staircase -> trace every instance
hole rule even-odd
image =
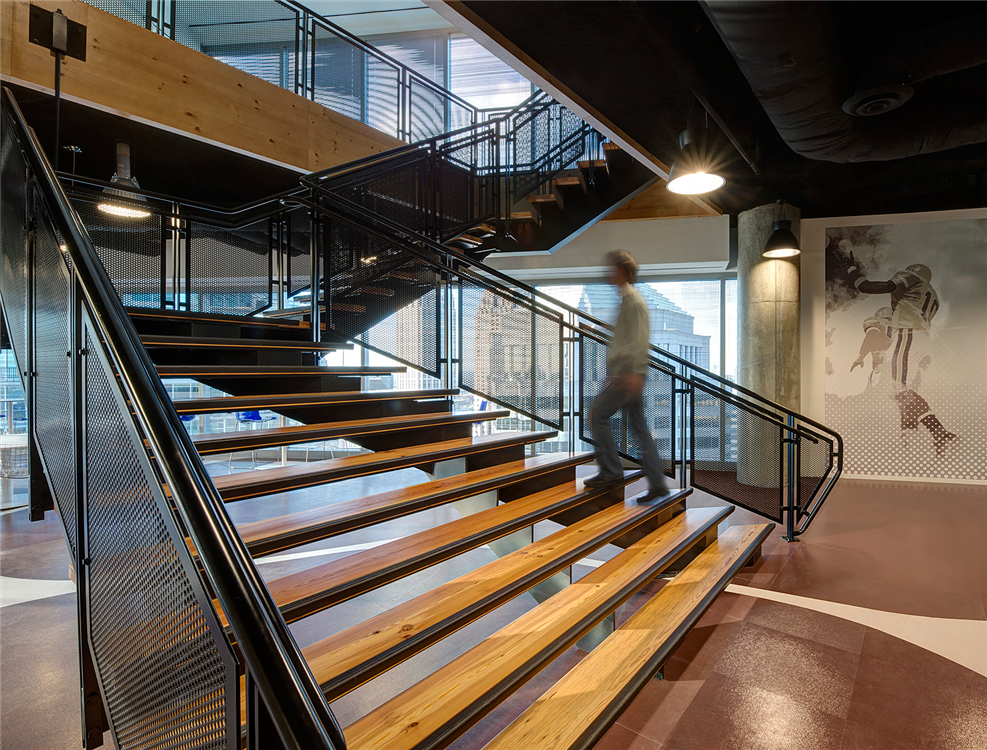
[[[721,529],[734,507],[687,508],[687,496],[708,477],[724,475],[724,461],[666,452],[683,485],[658,501],[641,505],[625,490],[641,476],[631,472],[617,491],[588,490],[579,477],[593,454],[576,449],[596,382],[587,375],[580,393],[564,394],[563,351],[588,371],[606,344],[604,326],[482,266],[478,258],[491,249],[549,247],[626,196],[634,177],[615,147],[584,161],[591,133],[574,125],[528,169],[501,170],[500,157],[467,162],[453,156],[515,138],[525,127],[564,121],[558,106],[538,97],[484,133],[440,138],[303,180],[303,188],[221,221],[198,206],[154,213],[155,232],[235,237],[232,267],[253,268],[266,239],[278,278],[237,275],[224,281],[251,300],[268,292],[267,317],[172,307],[239,305],[194,252],[189,242],[161,243],[186,257],[151,262],[162,305],[141,310],[121,303],[148,297],[141,281],[106,273],[126,247],[105,224],[95,247],[80,217],[87,200],[76,181],[73,206],[9,93],[4,90],[0,296],[33,417],[32,461],[48,480],[32,486],[32,512],[58,508],[79,578],[81,665],[87,747],[99,746],[102,730],[112,728],[118,747],[162,747],[179,736],[188,747],[444,749],[574,644],[597,648],[488,745],[495,748],[590,748],[664,662],[739,569],[757,558],[773,522]],[[679,403],[691,433],[707,399],[767,428],[772,450],[792,455],[766,516],[804,531],[839,475],[831,432],[664,353],[655,352],[650,401],[665,411]],[[523,594],[534,606],[415,684],[340,729],[328,704],[370,682]],[[498,558],[299,650],[287,626],[315,627],[320,613],[488,544]],[[262,577],[254,560],[453,503],[458,519],[281,576]],[[239,432],[188,435],[181,418],[264,410],[294,423]],[[210,474],[202,457],[282,449],[284,460],[257,470]],[[320,367],[320,356],[350,347],[354,341],[406,364],[394,367]],[[435,376],[439,386],[412,390],[369,390],[362,379],[407,368]],[[456,209],[436,202],[437,191],[404,190],[408,173],[432,181],[440,172],[470,199]],[[616,630],[612,614],[664,572],[677,575]],[[302,461],[300,447],[340,438],[361,449],[340,458]],[[531,354],[520,370],[493,356],[490,340],[509,335]],[[188,377],[222,394],[170,401],[163,383]],[[525,415],[537,429],[474,434],[509,413]],[[571,566],[608,544],[620,552],[577,580]],[[460,392],[482,395],[496,408],[458,411],[452,401]],[[380,476],[382,491],[354,498],[347,481]],[[424,471],[424,481],[393,487],[393,471],[412,468]],[[418,306],[413,335],[393,323],[396,311]],[[817,448],[831,459],[826,471],[802,471]],[[565,433],[568,450],[538,454],[538,446]],[[258,511],[235,525],[226,507],[232,502]],[[547,537],[525,531],[546,520],[559,524]],[[169,268],[189,270],[180,287],[170,287]],[[305,285],[299,258],[313,271]]]
[[[254,559],[455,502],[463,518],[267,581],[267,588],[287,623],[300,622],[327,609],[546,520],[567,521],[563,528],[377,615],[309,645],[301,651],[327,701],[333,701],[372,679],[387,680],[387,671],[527,591],[541,603],[465,653],[344,729],[349,748],[440,748],[446,746],[593,629],[661,573],[676,565],[695,578],[702,593],[679,607],[667,625],[675,633],[652,647],[670,650],[709,603],[744,563],[754,559],[772,524],[736,528],[720,543],[717,530],[733,507],[686,509],[687,488],[646,506],[624,498],[624,490],[604,492],[583,487],[576,468],[593,460],[590,452],[531,455],[529,448],[556,435],[553,431],[499,432],[474,437],[472,427],[508,415],[509,411],[454,412],[450,400],[457,388],[414,392],[358,390],[363,367],[326,375],[317,391],[305,377],[286,374],[291,368],[311,367],[316,354],[341,345],[305,342],[305,324],[133,311],[135,326],[163,378],[193,376],[205,383],[220,383],[238,395],[174,401],[180,415],[271,409],[301,425],[198,435],[191,440],[201,455],[274,448],[341,437],[372,452],[215,476],[212,480],[224,503],[279,497],[287,513],[240,524],[237,531]],[[345,501],[334,499],[335,483],[411,467],[422,469],[433,479]],[[545,581],[561,573],[571,577],[572,565],[608,543],[624,547],[624,551],[570,586],[545,587]],[[245,362],[243,372],[225,363],[230,352],[249,352],[266,363]],[[237,379],[266,382],[266,391],[240,395]],[[289,511],[301,491],[304,495],[306,510]],[[220,623],[228,628],[220,601],[215,601]],[[224,369],[214,381],[208,367]],[[441,470],[458,462],[459,474]],[[156,333],[164,326],[173,332],[168,338]],[[641,477],[632,472],[624,486]],[[586,729],[600,732],[595,720]]]

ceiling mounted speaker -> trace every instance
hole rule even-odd
[[[843,109],[846,113],[855,116],[873,116],[883,114],[895,110],[910,100],[914,92],[911,86],[903,84],[884,84],[860,90],[844,102]]]

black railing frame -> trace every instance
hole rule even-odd
[[[8,89],[2,89],[2,112],[16,129],[14,133],[63,241],[72,264],[73,285],[97,327],[130,403],[136,423],[147,439],[184,527],[194,545],[201,568],[226,615],[248,671],[259,690],[281,742],[289,750],[344,750],[346,741],[287,626],[224,507],[134,327],[56,175]],[[185,546],[184,536],[173,541],[178,549]],[[86,564],[82,553],[77,563]]]

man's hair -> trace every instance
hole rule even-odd
[[[637,262],[633,256],[628,251],[622,250],[612,250],[607,253],[606,259],[608,263],[613,266],[622,270],[630,284],[636,283],[637,278],[638,266]]]

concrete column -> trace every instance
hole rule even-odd
[[[771,259],[762,257],[764,247],[772,232],[772,223],[782,219],[791,220],[794,236],[800,237],[799,225],[800,211],[791,205],[768,204],[741,213],[738,218],[738,248],[739,384],[793,411],[800,411],[800,258]],[[778,484],[778,464],[774,461],[744,462],[741,457],[738,467],[738,480],[751,486],[770,487]],[[778,429],[757,427],[746,434],[741,430],[741,454],[757,450],[759,443],[767,456],[777,456]]]

